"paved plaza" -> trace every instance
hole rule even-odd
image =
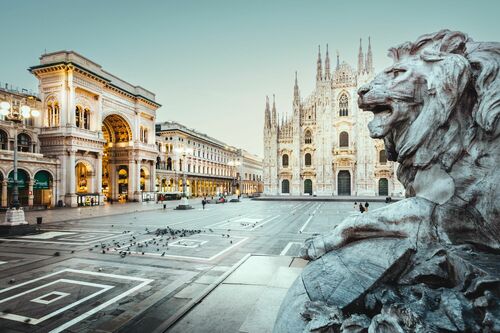
[[[149,209],[135,209],[133,205],[120,207],[99,217],[89,217],[90,211],[70,209],[43,213],[44,221],[39,234],[0,239],[0,326],[3,332],[152,332],[167,329],[182,333],[182,321],[176,324],[171,318],[177,318],[191,301],[206,293],[224,274],[249,253],[261,255],[296,256],[303,241],[315,234],[327,232],[349,215],[359,213],[353,202],[285,201],[255,201],[244,199],[241,203],[209,204],[204,211],[198,201],[192,200],[194,210],[174,211],[176,202],[169,202],[165,210],[159,205],[150,204]],[[370,209],[381,207],[386,203],[370,202]],[[70,212],[80,213],[72,218]],[[97,209],[92,214],[100,214]]]

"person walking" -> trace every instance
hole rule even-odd
[[[204,198],[202,201],[202,203],[203,211],[205,209],[206,201]]]
[[[365,202],[365,211],[368,212],[369,203],[367,202]]]
[[[360,213],[364,213],[365,211],[365,209],[362,203],[360,203],[359,206]]]
[[[358,206],[357,202],[355,202],[354,205],[354,210],[356,210]]]

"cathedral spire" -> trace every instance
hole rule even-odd
[[[328,44],[326,44],[326,50],[325,67],[325,80],[329,80],[331,79],[330,66],[330,61],[328,49]]]
[[[364,68],[364,59],[362,47],[362,40],[360,37],[360,43],[358,57],[358,73],[362,73]]]
[[[275,127],[277,126],[278,122],[276,111],[275,99],[275,95],[273,93],[273,98],[272,115],[272,126]]]
[[[337,50],[336,54],[337,52],[337,60],[336,69],[338,69],[340,65],[339,55],[339,51]]]
[[[294,94],[294,100],[293,98],[294,105],[298,106],[300,103],[300,93],[298,83],[297,74],[297,70],[295,73],[295,77]]]
[[[266,100],[265,117],[265,128],[270,128],[271,126],[271,118],[269,102],[269,98],[270,97],[266,96]]]
[[[320,46],[318,46],[318,52],[317,69],[317,81],[321,81],[323,79],[322,64],[321,55]]]
[[[371,39],[372,38],[368,37],[368,49],[366,57],[366,65],[365,70],[369,73],[371,73],[373,70],[373,63],[371,45]]]

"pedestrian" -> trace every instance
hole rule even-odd
[[[91,198],[91,206],[94,206],[94,198]]]
[[[204,198],[202,201],[202,204],[203,209],[204,211],[205,207],[206,202]]]
[[[360,213],[364,213],[365,211],[365,209],[362,203],[360,203],[359,206]]]
[[[365,211],[368,212],[369,203],[367,202],[365,202]]]
[[[356,201],[354,204],[354,210],[356,210],[358,205]]]

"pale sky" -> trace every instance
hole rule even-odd
[[[500,1],[436,1],[364,1],[228,0],[224,1],[202,0],[153,1],[99,0],[73,1],[63,0],[0,0],[1,24],[0,82],[5,82],[33,90],[37,90],[37,80],[25,69],[39,62],[38,58],[44,51],[73,50],[102,65],[105,70],[135,85],[140,85],[156,94],[157,101],[163,105],[157,115],[158,121],[175,120],[227,143],[262,156],[263,146],[262,140],[265,96],[275,94],[278,111],[290,111],[292,103],[294,72],[298,70],[301,95],[305,97],[312,92],[315,82],[317,47],[320,43],[323,51],[328,42],[332,63],[337,49],[341,58],[355,67],[360,37],[366,42],[371,35],[375,70],[379,71],[390,63],[386,51],[391,46],[443,28],[464,31],[477,41],[500,41]]]

